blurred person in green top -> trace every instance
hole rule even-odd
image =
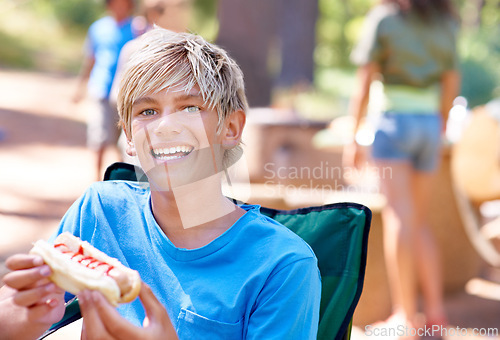
[[[383,86],[383,108],[375,124],[375,137],[372,147],[372,157],[378,167],[392,169],[390,178],[380,178],[381,191],[387,196],[387,204],[382,213],[384,228],[384,249],[393,309],[388,322],[416,327],[418,282],[423,295],[424,311],[427,325],[446,325],[446,315],[443,304],[440,261],[438,251],[429,226],[428,211],[434,177],[439,163],[441,138],[454,98],[458,95],[460,86],[456,48],[456,37],[458,30],[458,20],[449,0],[386,0],[374,7],[365,18],[365,27],[360,40],[351,55],[352,61],[358,66],[356,90],[351,99],[349,110],[354,120],[355,134],[366,113],[370,97],[370,86],[374,80],[380,80]],[[363,161],[362,147],[358,146],[356,140],[344,147],[344,166],[360,167]]]

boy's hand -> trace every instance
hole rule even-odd
[[[85,291],[78,295],[81,311],[83,318],[82,340],[99,339],[139,339],[143,340],[154,339],[178,339],[169,317],[164,307],[157,299],[149,287],[143,281],[139,297],[144,307],[146,313],[146,317],[143,324],[143,328],[135,326],[121,316],[102,294],[96,291]]]
[[[27,309],[26,314],[28,321],[51,325],[61,319],[64,314],[64,291],[48,280],[51,273],[50,267],[46,265],[41,257],[32,255],[22,254],[18,254],[10,257],[6,260],[6,267],[13,271],[4,276],[3,280],[6,285],[11,288],[11,296],[14,304]]]

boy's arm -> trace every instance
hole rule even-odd
[[[260,294],[255,310],[250,318],[247,335],[247,339],[295,339],[299,340],[316,339],[318,327],[321,290],[321,281],[316,259],[311,257],[294,262],[281,269],[270,278]]]
[[[13,271],[4,276],[3,280],[6,285],[0,288],[0,326],[1,332],[0,339],[33,339],[39,336],[54,323],[60,320],[64,313],[64,299],[63,292],[46,278],[51,274],[49,267],[43,264],[43,260],[39,257],[30,255],[20,254],[8,258],[6,263],[8,268]]]
[[[77,88],[72,100],[76,103],[80,102],[84,98],[86,91],[86,86],[91,73],[93,67],[95,63],[95,58],[91,55],[87,55],[84,59],[82,67],[78,79]]]

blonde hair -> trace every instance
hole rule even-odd
[[[200,36],[187,33],[178,33],[157,27],[141,36],[138,42],[137,49],[126,66],[120,85],[117,101],[117,105],[121,123],[129,137],[131,136],[131,116],[132,106],[136,100],[148,94],[155,94],[173,86],[182,86],[183,90],[189,92],[194,86],[198,86],[203,99],[209,108],[216,111],[218,115],[218,133],[225,119],[234,111],[241,110],[246,113],[248,106],[244,88],[243,73],[236,63],[223,49],[206,41]]]
[[[193,87],[197,86],[207,106],[218,113],[218,124],[217,133],[221,132],[225,119],[233,112],[240,110],[246,114],[248,107],[244,86],[243,73],[237,64],[222,48],[208,42],[198,35],[169,31],[158,26],[139,37],[136,49],[126,66],[121,81],[117,101],[117,106],[121,123],[129,139],[131,135],[132,106],[136,100],[146,95],[158,93],[173,86],[181,86],[184,91],[189,92]],[[235,162],[242,154],[241,145],[225,152],[223,160],[226,167]]]

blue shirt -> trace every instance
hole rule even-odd
[[[87,53],[91,54],[95,59],[95,63],[90,75],[88,86],[89,93],[94,97],[99,98],[108,98],[115,74],[120,52],[123,46],[129,41],[137,37],[132,27],[132,17],[118,23],[112,16],[106,16],[93,23],[88,30],[86,43]]]
[[[180,339],[316,339],[319,314],[320,290],[320,276],[315,255],[309,246],[298,236],[282,225],[266,217],[259,212],[259,206],[251,205],[241,206],[247,212],[222,235],[203,247],[189,250],[175,247],[158,226],[151,211],[149,186],[140,183],[121,181],[94,183],[83,196],[75,202],[63,219],[58,234],[66,230],[80,237],[140,273],[142,279],[148,284],[167,310]],[[137,298],[133,303],[118,306],[119,312],[136,325],[142,324],[145,311]]]

